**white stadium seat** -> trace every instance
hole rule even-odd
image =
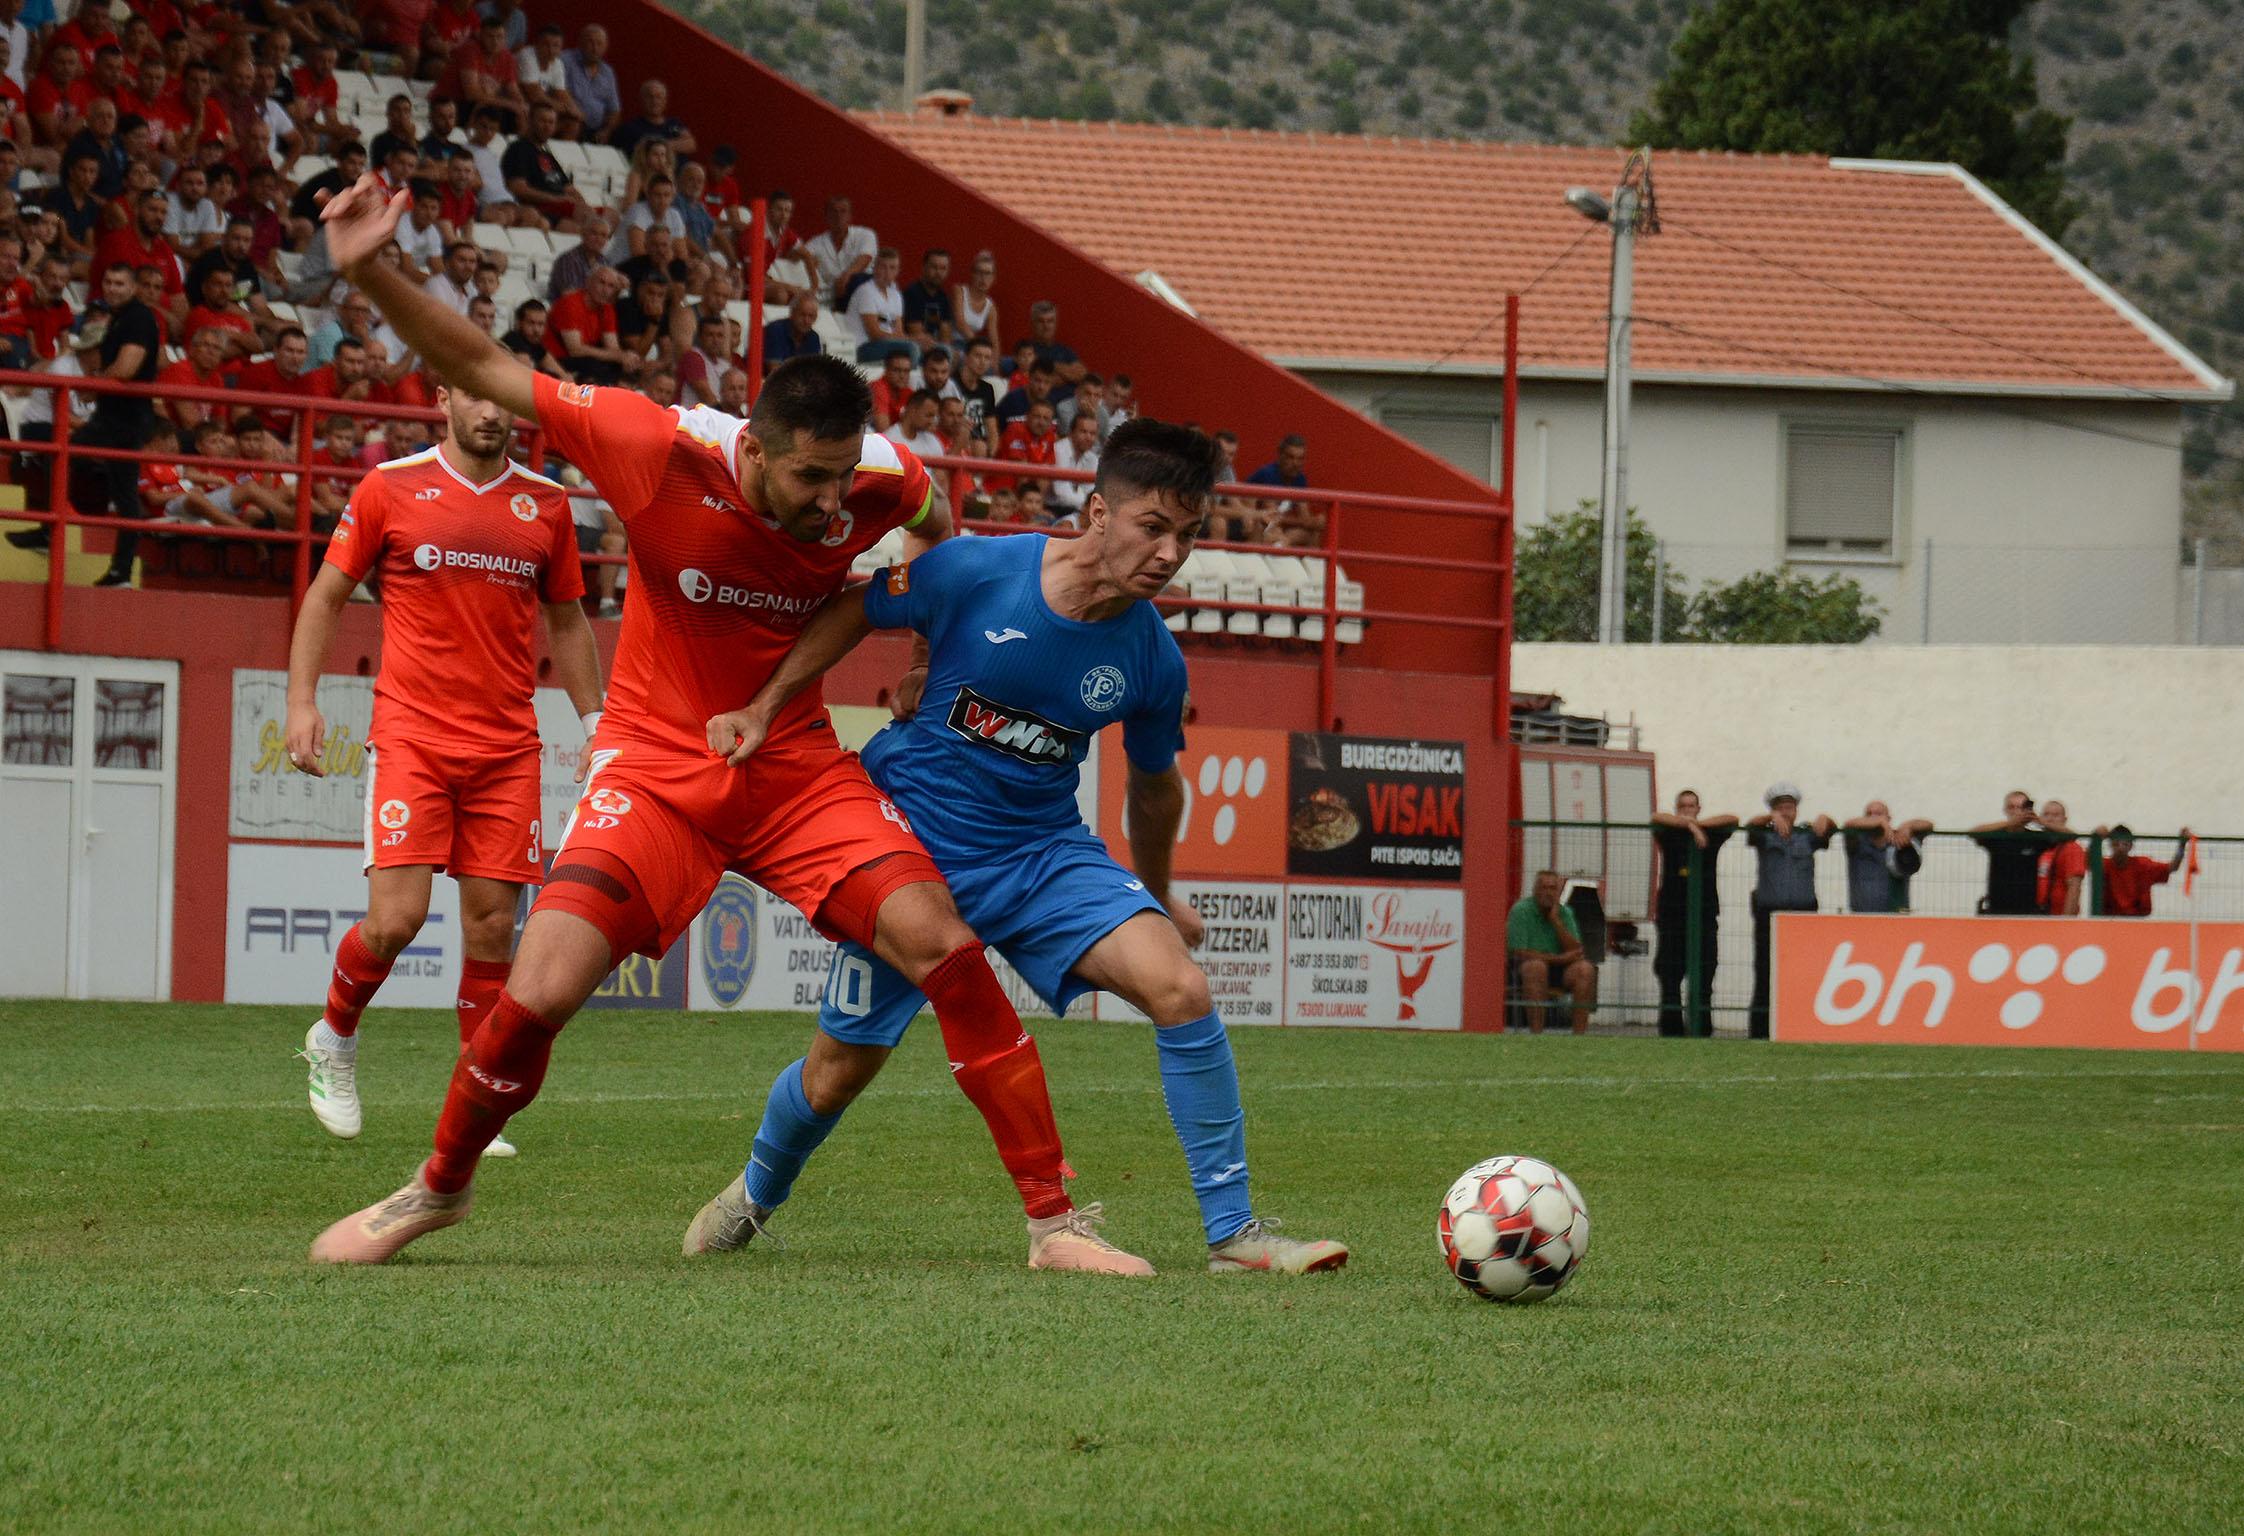
[[[1190,572],[1189,595],[1198,605],[1221,604],[1233,569],[1231,553],[1223,551],[1203,551],[1198,553],[1186,569]],[[1197,606],[1189,611],[1189,631],[1196,634],[1214,634],[1224,632],[1224,617],[1217,607]]]
[[[546,235],[543,231],[523,226],[514,226],[503,231],[505,248],[522,255],[545,257],[550,255],[551,248]]]
[[[1254,553],[1228,552],[1231,572],[1223,582],[1223,598],[1228,603],[1252,605],[1263,602],[1265,557]],[[1262,616],[1252,611],[1233,611],[1226,616],[1225,632],[1234,636],[1247,637],[1262,634]]]

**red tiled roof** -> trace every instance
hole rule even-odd
[[[1485,366],[1500,363],[1502,295],[1534,286],[1522,309],[1522,373],[1602,372],[1610,237],[1561,201],[1570,185],[1610,194],[1625,160],[1622,150],[869,113],[876,130],[1119,272],[1157,272],[1201,317],[1241,343],[1286,363]],[[1840,384],[1859,379],[1995,392],[2226,396],[2228,384],[1959,171],[1809,157],[1656,152],[1652,172],[1663,232],[1637,241],[1634,360],[1639,376]]]

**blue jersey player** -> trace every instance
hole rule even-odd
[[[913,629],[927,649],[899,691],[899,716],[864,749],[865,769],[907,818],[949,882],[963,918],[1058,1012],[1088,989],[1113,991],[1153,1018],[1163,1093],[1202,1213],[1211,1270],[1301,1272],[1337,1269],[1349,1256],[1342,1244],[1287,1237],[1250,1207],[1243,1113],[1231,1045],[1189,948],[1202,934],[1197,913],[1169,896],[1170,863],[1185,794],[1177,765],[1188,680],[1182,656],[1152,602],[1189,556],[1217,476],[1214,445],[1196,430],[1138,417],[1117,427],[1103,450],[1081,537],[953,539],[839,596],[819,615],[749,706],[709,721],[711,749],[745,763],[784,704],[875,629]],[[779,1073],[745,1171],[699,1213],[686,1236],[687,1253],[735,1248],[750,1239],[788,1196],[804,1164],[902,1037],[924,1000],[904,978],[863,947],[845,942],[837,954],[810,1055]],[[1076,799],[1080,768],[1099,729],[1120,724],[1127,758],[1131,869],[1118,864],[1081,821]]]

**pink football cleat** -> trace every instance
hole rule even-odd
[[[1068,1271],[1148,1278],[1156,1273],[1150,1263],[1115,1246],[1097,1233],[1096,1227],[1104,1221],[1102,1205],[1095,1203],[1052,1218],[1031,1221],[1030,1269]]]
[[[412,1181],[394,1194],[329,1226],[314,1242],[308,1256],[313,1263],[381,1264],[423,1234],[458,1223],[468,1214],[472,1201],[472,1187],[447,1196],[428,1189],[418,1169]]]

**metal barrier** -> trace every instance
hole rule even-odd
[[[1567,880],[1596,886],[1609,917],[1608,954],[1601,968],[1597,1017],[1601,1023],[1698,1035],[1745,1032],[1752,1013],[1756,860],[1741,826],[1710,861],[1694,862],[1680,933],[1661,924],[1656,889],[1616,890],[1610,871],[1654,870],[1654,882],[1665,878],[1656,852],[1655,828],[1644,822],[1537,820],[1512,821],[1526,845],[1519,867],[1519,897],[1529,893],[1535,873],[1550,867]],[[2020,843],[2049,847],[2048,835],[1935,830],[1918,838],[1923,867],[1895,889],[1899,904],[1885,910],[1931,916],[1980,916],[1989,892],[1989,844]],[[2195,836],[2196,871],[2177,864],[2168,883],[2155,887],[2156,915],[2207,921],[2244,921],[2244,836]],[[1843,829],[1815,859],[1818,911],[1851,912]],[[2079,910],[2083,916],[2112,916],[2104,880],[2108,840],[2091,829],[2077,835],[2087,857]],[[1657,972],[1659,945],[1671,941],[1682,949],[1681,975],[1669,984],[1665,1021]],[[2176,857],[2178,833],[2136,834],[2135,854],[2165,862]],[[1705,967],[1707,921],[1715,923],[1712,967]],[[1711,863],[1712,902],[1703,886]]]
[[[315,478],[356,482],[366,470],[316,462],[314,418],[343,413],[362,420],[440,422],[442,414],[428,407],[371,404],[200,386],[167,386],[0,370],[0,388],[45,390],[53,395],[55,436],[52,440],[0,439],[0,452],[52,457],[53,506],[6,515],[50,528],[43,644],[58,650],[68,589],[63,576],[71,526],[210,540],[289,545],[293,552],[288,620],[292,625],[326,536],[314,526],[312,487]],[[1502,486],[1486,501],[1445,500],[1322,487],[1284,487],[1231,483],[1217,489],[1227,499],[1304,503],[1325,509],[1321,544],[1297,549],[1207,540],[1199,550],[1251,554],[1290,553],[1322,562],[1322,591],[1318,600],[1246,601],[1168,591],[1155,600],[1165,610],[1273,615],[1318,623],[1319,721],[1328,728],[1336,717],[1339,632],[1343,621],[1443,627],[1491,635],[1508,647],[1512,623],[1510,488],[1514,466],[1512,433],[1505,432]],[[212,470],[295,476],[296,525],[289,529],[232,528],[78,512],[72,504],[69,475],[74,462],[126,460],[140,466],[160,458],[145,451],[72,444],[71,400],[85,393],[204,403],[290,414],[297,424],[291,460],[216,459],[186,454],[163,455],[159,461]],[[1360,567],[1438,571],[1487,577],[1490,586],[1485,610],[1448,612],[1348,605],[1342,601],[1342,562]],[[1485,523],[1496,548],[1487,559],[1448,558],[1345,546],[1342,527],[1356,512],[1425,515]],[[926,459],[931,470],[1001,475],[1012,480],[1089,482],[1090,472],[1010,461],[945,456]],[[523,457],[534,466],[543,464],[542,437],[532,424],[521,427]],[[980,533],[1071,532],[966,519],[965,525]],[[1518,300],[1507,305],[1507,355],[1516,356]],[[1516,403],[1516,386],[1508,371],[1504,386],[1507,420]],[[627,556],[584,555],[587,564],[627,564]],[[596,487],[570,488],[571,500],[601,500]]]

